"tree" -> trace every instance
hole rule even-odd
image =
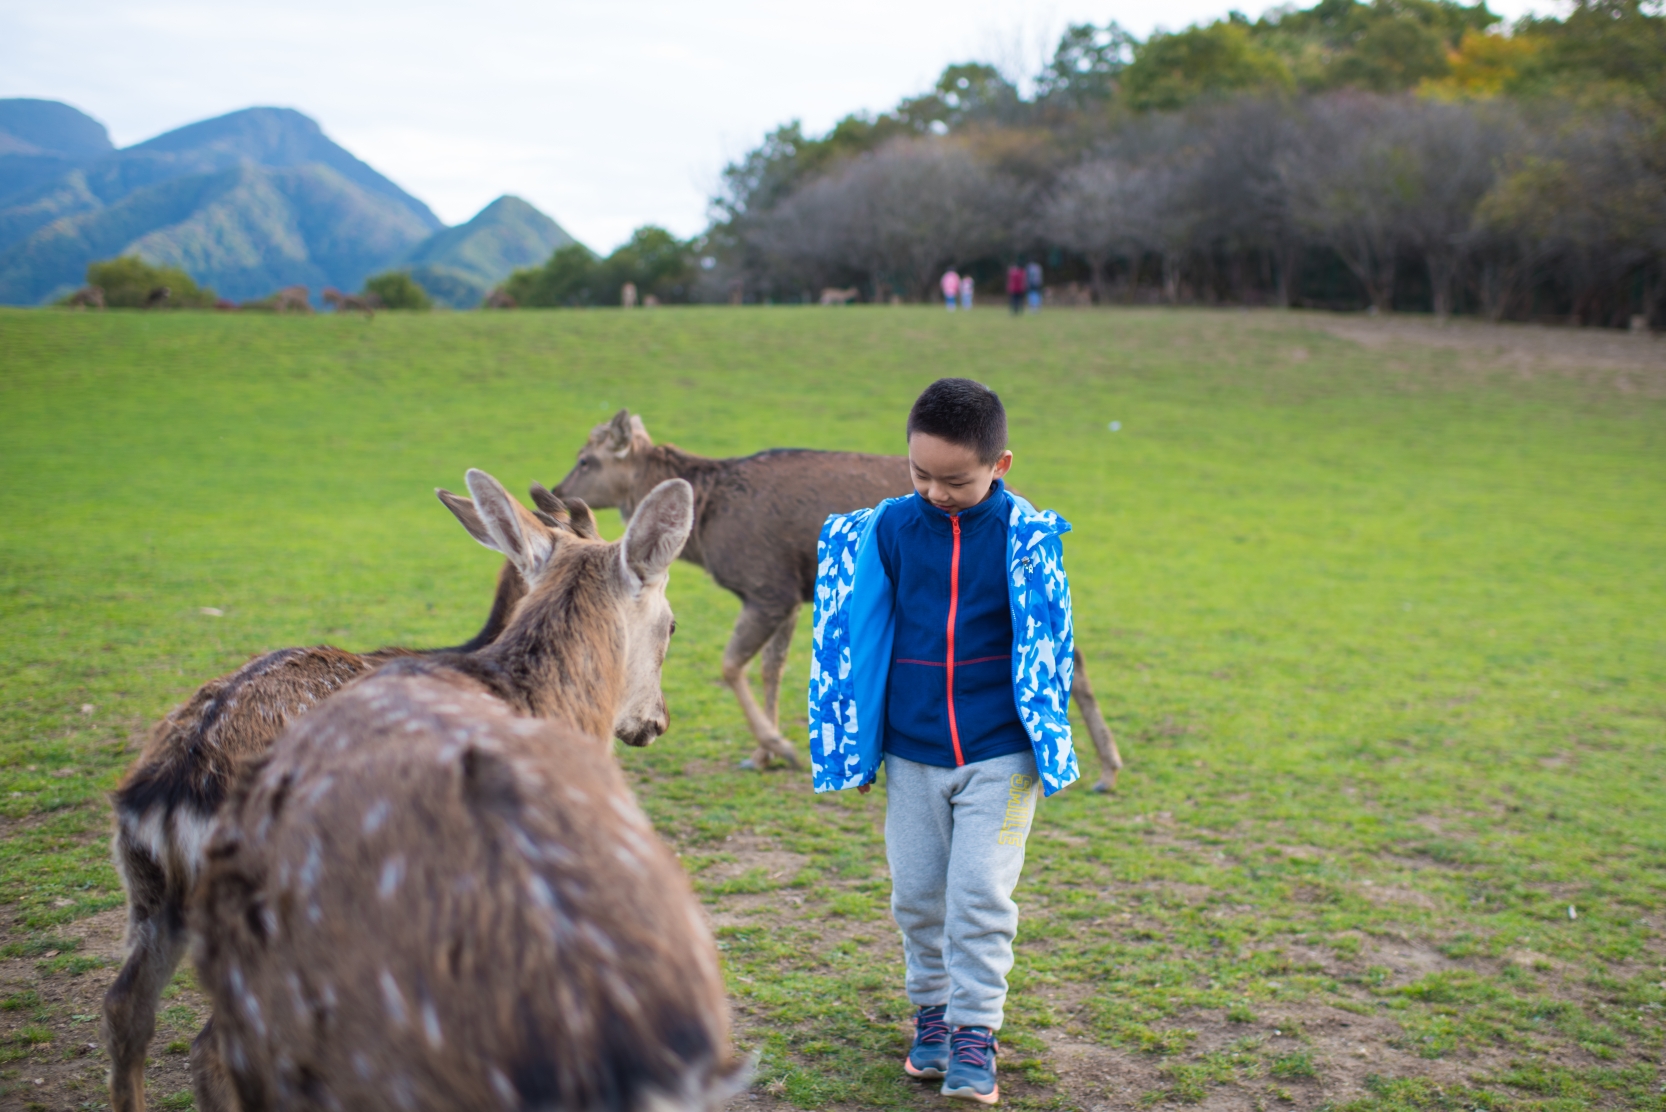
[[[103,290],[105,305],[111,308],[214,308],[218,299],[212,288],[200,287],[183,269],[152,264],[134,254],[89,264],[86,273],[87,284]]]
[[[1133,61],[1122,74],[1122,86],[1131,106],[1137,109],[1175,109],[1203,99],[1245,91],[1286,90],[1294,85],[1287,63],[1252,39],[1248,25],[1237,18],[1204,26],[1194,26],[1176,34],[1155,34],[1136,50]]]
[[[557,249],[543,265],[514,271],[503,285],[503,289],[519,306],[530,308],[579,307],[598,303],[601,285],[599,264],[594,254],[581,244],[573,243]]]
[[[383,307],[389,310],[427,311],[432,309],[433,303],[427,292],[412,277],[407,271],[387,271],[365,280],[363,294],[377,298]]]
[[[1111,101],[1117,92],[1120,76],[1134,55],[1139,40],[1113,21],[1101,28],[1090,24],[1070,24],[1061,37],[1053,58],[1036,79],[1036,100],[1041,104],[1078,111],[1091,110]]]
[[[594,300],[600,304],[619,304],[619,290],[627,282],[634,283],[643,296],[653,295],[661,302],[686,301],[693,268],[690,247],[660,227],[649,225],[637,229],[628,241],[613,252],[597,269],[601,287]]]

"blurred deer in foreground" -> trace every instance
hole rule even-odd
[[[706,569],[716,583],[741,598],[742,610],[722,659],[723,680],[733,690],[758,745],[748,764],[761,770],[776,758],[797,767],[797,754],[779,730],[779,689],[800,606],[812,597],[816,573],[818,532],[827,517],[914,492],[905,457],[795,449],[773,449],[742,458],[710,459],[653,442],[640,418],[622,409],[607,423],[595,426],[572,468],[552,492],[559,499],[578,498],[597,508],[617,507],[627,522],[645,492],[673,476],[689,481],[696,491],[697,518],[682,558]],[[1111,791],[1123,763],[1088,679],[1080,647],[1075,650],[1072,693],[1100,758],[1101,777],[1093,790]],[[761,650],[764,703],[758,707],[746,676],[746,667]]]
[[[636,804],[607,742],[611,736],[643,746],[668,728],[659,675],[674,623],[665,596],[666,572],[693,525],[693,492],[685,481],[661,483],[640,502],[623,540],[613,544],[541,523],[480,471],[467,478],[482,531],[459,515],[478,539],[508,556],[529,590],[499,639],[472,655],[396,659],[299,722],[276,742],[264,767],[244,780],[210,846],[208,870],[192,909],[200,938],[199,974],[215,1003],[212,1035],[193,1054],[200,1108],[266,1109],[707,1109],[736,1091],[746,1071],[731,1058],[726,1003],[713,942],[683,873]]]
[[[263,756],[283,729],[352,681],[394,658],[417,655],[419,651],[394,647],[361,654],[326,646],[284,649],[257,657],[231,674],[209,681],[153,728],[141,754],[112,796],[116,826],[112,850],[128,899],[127,958],[104,999],[104,1037],[111,1057],[110,1096],[114,1112],[140,1112],[144,1106],[143,1078],[147,1049],[154,1032],[158,999],[187,947],[186,901],[203,867],[203,854],[215,818],[243,769]],[[438,652],[470,652],[496,640],[526,588],[513,563],[504,563],[487,623],[471,642]],[[595,532],[588,511],[575,502],[574,515],[580,527]],[[449,503],[454,513],[473,512],[465,499],[462,507]]]

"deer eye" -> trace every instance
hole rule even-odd
[[[668,636],[675,634],[677,626],[674,619],[671,624]]]

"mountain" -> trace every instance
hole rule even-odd
[[[553,220],[519,197],[505,195],[492,202],[466,223],[437,232],[417,246],[400,263],[439,302],[455,308],[475,308],[492,288],[509,276],[512,270],[542,263],[557,249],[577,241]]]
[[[111,153],[114,149],[105,127],[91,117],[68,105],[53,101],[18,98],[0,100],[0,199],[61,176],[84,160]]]
[[[199,281],[233,298],[258,297],[287,284],[357,288],[366,276],[393,264],[444,226],[428,207],[326,137],[315,121],[291,109],[253,108],[192,124],[120,151],[96,147],[103,127],[70,107],[50,102],[0,101],[0,126],[12,144],[28,144],[40,152],[16,157],[58,159],[55,174],[16,188],[0,173],[0,303],[35,304],[80,284],[87,262],[129,252],[184,268]],[[60,144],[50,152],[43,141]]]

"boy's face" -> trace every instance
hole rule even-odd
[[[986,498],[995,480],[1007,475],[1014,455],[1006,450],[994,462],[982,463],[972,448],[918,431],[909,437],[908,452],[912,482],[920,497],[939,509],[951,513],[957,513],[977,505]]]

